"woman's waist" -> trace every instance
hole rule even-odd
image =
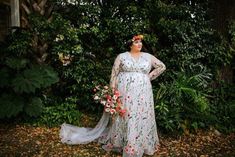
[[[141,84],[146,83],[150,81],[148,73],[146,73],[135,71],[129,71],[127,72],[120,72],[118,76],[118,80],[122,82],[124,81],[124,82],[128,81],[126,82],[134,83],[136,85],[138,84],[143,85]]]
[[[121,75],[146,75],[147,77],[148,73],[147,72],[137,71],[125,71],[118,73]]]

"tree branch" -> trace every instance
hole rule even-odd
[[[24,10],[28,15],[32,13],[31,12],[27,6],[23,3],[21,5]]]
[[[32,5],[34,10],[38,12],[41,12],[41,9],[35,1]]]
[[[40,9],[41,8],[45,8],[45,4],[47,3],[47,0],[42,0],[39,4]]]

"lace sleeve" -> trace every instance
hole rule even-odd
[[[114,89],[114,87],[115,89],[117,84],[116,80],[117,82],[117,77],[119,72],[120,66],[120,55],[118,55],[115,60],[113,65],[112,70],[110,82],[110,87]]]
[[[151,64],[154,69],[149,73],[149,77],[151,81],[155,79],[166,70],[166,68],[165,64],[155,57],[156,56],[151,55]]]

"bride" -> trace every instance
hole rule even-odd
[[[113,65],[110,83],[110,86],[120,92],[122,103],[127,110],[124,116],[117,116],[112,121],[108,112],[104,112],[102,117],[94,128],[90,128],[78,127],[67,124],[62,124],[60,134],[61,142],[69,144],[85,144],[96,140],[100,143],[105,144],[101,147],[107,151],[115,151],[122,152],[123,157],[141,157],[145,154],[152,155],[158,150],[159,141],[155,119],[154,103],[152,89],[151,81],[158,77],[166,68],[162,62],[154,56],[148,53],[141,51],[143,36],[141,35],[137,35],[130,39],[127,46],[131,47],[129,51],[121,53],[117,56]]]

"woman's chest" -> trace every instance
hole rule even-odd
[[[137,58],[131,57],[130,55],[126,55],[121,58],[121,60],[120,67],[121,71],[130,71],[145,72],[149,72],[147,71],[151,70],[151,63],[149,58],[145,55],[141,55],[141,56]]]

